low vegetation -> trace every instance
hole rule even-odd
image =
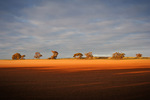
[[[36,52],[34,56],[34,58],[39,59],[41,59],[39,58],[43,56],[39,53],[41,52]]]
[[[81,59],[83,55],[82,53],[76,53],[76,55],[75,53],[73,57],[79,59]]]
[[[139,54],[136,54],[137,59],[138,58],[142,57],[142,54],[138,53]]]
[[[86,58],[89,59],[93,59],[93,57],[92,52],[87,52],[89,53],[85,53]]]
[[[12,60],[20,60],[21,58],[21,60],[25,59],[25,57],[24,59],[25,55],[21,55],[20,53],[16,53],[12,55]]]
[[[125,55],[125,53],[121,53],[117,52],[115,53],[113,53],[112,58],[115,59],[123,59],[123,58]]]
[[[136,54],[136,57],[125,57],[125,53],[122,53],[116,52],[112,54],[112,57],[94,57],[92,53],[93,52],[87,52],[89,53],[85,53],[85,57],[84,58],[82,53],[75,53],[73,56],[73,58],[58,58],[61,59],[125,59],[123,60],[132,59],[150,59],[150,57],[142,57],[142,54],[140,53]],[[25,59],[25,57],[24,59],[25,55],[21,55],[20,53],[16,53],[12,55],[12,60],[21,60]],[[56,59],[59,53],[56,51],[50,51],[54,54],[49,58],[47,59]],[[42,54],[39,53],[41,52],[36,52],[34,56],[34,58],[39,59],[40,59],[41,56],[42,58]]]
[[[50,51],[54,54],[49,58],[47,59],[56,59],[58,55],[58,52],[56,51],[52,51],[52,50]]]

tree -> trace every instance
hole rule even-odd
[[[83,55],[82,53],[76,53],[76,55],[75,53],[73,57],[76,58],[81,59]]]
[[[139,53],[137,54],[136,55],[137,58],[142,57],[142,54]]]
[[[112,58],[117,59],[123,59],[123,58],[125,55],[125,53],[121,53],[117,52],[115,53],[113,53]]]
[[[52,51],[52,50],[50,51],[54,54],[51,56],[52,57],[47,59],[56,59],[59,53],[56,51]]]
[[[19,53],[14,53],[16,54],[12,55],[12,60],[19,60],[21,58],[21,54]]]
[[[85,53],[86,58],[88,59],[92,59],[93,57],[92,52],[87,52],[89,53]]]
[[[41,59],[39,58],[43,56],[39,53],[41,52],[36,52],[34,56],[34,58],[39,59]]]

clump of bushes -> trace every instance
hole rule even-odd
[[[89,59],[93,59],[93,57],[92,52],[87,52],[89,53],[85,53],[86,58]]]
[[[58,52],[56,51],[52,51],[52,50],[50,51],[54,54],[49,58],[47,59],[56,59],[58,55]]]
[[[25,59],[25,57],[24,59],[25,55],[21,55],[20,53],[14,53],[16,54],[12,55],[12,60],[17,60],[21,59],[21,60]]]
[[[43,56],[39,53],[41,52],[36,52],[34,56],[34,58],[39,59],[41,59],[39,58]]]
[[[138,58],[142,57],[142,54],[138,53],[139,54],[136,54],[137,59]]]
[[[76,53],[76,55],[75,53],[73,57],[79,59],[81,59],[83,55],[82,53]]]
[[[115,53],[113,53],[112,58],[113,59],[123,59],[124,56],[125,58],[125,53],[121,53],[117,52]]]

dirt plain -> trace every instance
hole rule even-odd
[[[150,60],[148,59],[120,60],[105,60],[101,59],[93,60],[89,60],[81,59],[83,60],[69,59],[62,60],[64,59],[50,60],[40,60],[0,60],[0,89],[1,91],[0,96],[0,100],[138,100],[150,100]]]

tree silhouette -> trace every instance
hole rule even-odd
[[[125,55],[125,53],[121,53],[117,52],[115,53],[113,53],[112,58],[117,59],[123,59],[123,58]]]
[[[73,57],[76,58],[81,59],[83,55],[82,53],[76,53],[76,55],[75,53]]]
[[[12,55],[12,60],[19,60],[21,58],[21,54],[19,53],[14,53],[16,54]]]
[[[56,51],[52,51],[52,50],[50,51],[54,54],[51,56],[52,57],[47,59],[56,59],[59,53]]]
[[[85,53],[86,58],[88,59],[92,59],[93,57],[92,52],[87,52],[89,53]]]
[[[34,56],[34,58],[39,59],[41,59],[39,58],[43,56],[39,53],[41,52],[36,52]]]
[[[136,55],[137,58],[142,57],[142,54],[139,53],[137,54]]]

